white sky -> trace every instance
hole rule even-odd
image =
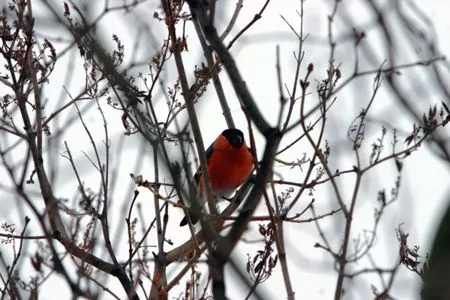
[[[425,145],[405,161],[401,191],[398,201],[387,209],[379,233],[379,240],[372,254],[381,266],[391,267],[397,253],[394,230],[400,222],[410,235],[410,245],[420,245],[420,255],[425,254],[436,223],[446,204],[448,170],[431,154]],[[266,117],[275,123],[278,107],[278,89],[275,70],[275,46],[280,45],[283,80],[291,88],[295,66],[292,54],[297,48],[296,41],[280,14],[297,29],[299,20],[296,10],[300,8],[298,0],[272,1],[263,16],[232,50],[247,84]],[[297,225],[286,225],[287,253],[293,286],[298,299],[329,299],[333,297],[336,277],[332,262],[326,253],[312,246],[320,240],[314,222]],[[150,180],[152,175],[151,156],[140,150],[141,140],[138,136],[123,137],[119,113],[106,105],[102,105],[107,116],[113,153],[111,163],[119,173],[111,212],[114,217],[112,223],[113,232],[124,226],[124,211],[132,197],[132,184],[128,174],[137,172]],[[343,90],[329,118],[330,129],[326,136],[332,147],[330,162],[333,168],[348,169],[354,164],[354,155],[347,155],[352,148],[346,136],[350,123],[370,98],[373,77],[367,77]],[[63,141],[67,141],[85,182],[94,190],[99,186],[98,176],[81,151],[92,154],[92,149],[80,124],[72,127],[60,141],[52,158],[58,160],[62,171],[55,187],[57,196],[72,199],[77,193],[77,183],[70,180],[72,173],[68,161],[60,155],[65,151]],[[312,85],[325,75],[329,50],[323,42],[327,32],[327,16],[330,12],[329,1],[306,1],[304,30],[311,35],[305,45],[305,63],[302,74],[310,61],[315,64]],[[388,194],[395,181],[395,167],[393,161],[376,168],[363,182],[354,222],[354,237],[372,227],[377,191],[384,187]],[[64,94],[63,85],[75,96],[83,84],[83,74],[76,49],[64,57],[52,77],[44,95],[49,98],[49,111]],[[142,24],[152,25],[152,32],[163,25],[149,18],[155,9],[148,6],[146,10],[126,15],[109,14],[100,24],[98,31],[116,32],[125,45],[126,56],[132,52],[137,34],[143,27],[130,28],[128,22],[142,18]],[[205,144],[209,144],[225,126],[212,85],[197,108]],[[381,90],[369,115],[373,118],[384,121],[405,133],[412,129],[411,118],[394,105],[388,90]],[[446,38],[450,24],[448,17],[450,4],[442,0],[415,1],[433,21],[439,40],[439,47],[444,55],[450,50],[450,41]],[[401,269],[392,295],[399,299],[417,299],[420,286],[419,278]],[[368,276],[363,280],[347,281],[345,299],[369,299],[371,290],[370,284],[380,285],[377,277]],[[269,299],[284,299],[285,295],[279,268],[260,290]],[[246,131],[246,122],[226,76],[223,72],[222,77],[236,125]],[[337,206],[328,186],[317,189],[314,195],[318,212],[326,212]],[[348,13],[356,18],[362,27],[371,21],[361,0],[345,0],[342,4],[349,8]],[[354,52],[347,46],[337,47],[336,62],[342,62],[342,72],[345,79],[352,72]],[[178,221],[182,214],[172,208],[170,235],[176,246],[186,240],[187,229],[178,230]],[[411,94],[412,99],[417,99],[417,105],[425,111],[430,104],[439,104],[443,99],[441,94],[433,94],[431,89],[420,94]],[[246,0],[236,27],[241,28],[249,21],[264,2]],[[343,231],[342,225],[337,220],[320,222],[331,241],[337,248]],[[191,70],[202,58],[196,42],[189,42],[189,52],[183,54],[187,70]],[[148,58],[158,47],[153,46],[149,31],[139,37],[141,47],[148,47],[148,52],[138,53],[138,60]],[[247,291],[234,282],[230,271],[227,293],[231,299],[243,299]],[[367,162],[370,145],[380,134],[379,125],[373,122],[368,124],[365,148]],[[240,244],[234,253],[237,260],[244,260],[258,248],[254,245]],[[18,215],[10,214],[11,206],[0,206],[0,220],[21,223]],[[283,158],[291,159],[312,153],[311,147],[306,142]],[[40,299],[54,299],[53,287],[59,286],[63,295],[68,288],[56,278]],[[342,176],[341,190],[348,202],[354,180],[352,176]],[[89,127],[102,126],[98,111],[93,109],[84,117]],[[142,191],[139,200],[152,219],[153,215],[149,193]],[[303,173],[276,165],[278,171],[286,177],[302,179]],[[405,80],[427,80],[420,70],[402,72]],[[379,55],[378,65],[384,57],[377,43],[377,34],[369,33],[366,42],[372,44]],[[407,62],[418,49],[405,49],[398,61]],[[99,147],[103,146],[103,133],[101,128],[92,132]],[[235,2],[230,0],[230,8],[222,14],[224,21],[228,19]],[[125,139],[124,151],[120,155],[116,152],[121,139]],[[42,32],[51,28],[45,19],[40,19]],[[254,239],[257,226],[253,224],[247,238]],[[61,118],[75,115],[77,111],[73,108],[66,111]],[[336,20],[336,35],[342,30],[342,22]],[[311,199],[305,194],[298,211]],[[361,70],[375,68],[363,60]],[[122,248],[119,256],[126,260],[128,249]],[[195,34],[188,25],[188,37],[195,41]],[[260,154],[264,145],[261,137],[257,135]],[[119,290],[116,279],[111,279],[111,288]],[[285,137],[284,143],[289,143],[290,137],[298,135],[299,131]],[[74,76],[70,84],[65,83],[68,73]],[[174,79],[174,72],[165,75],[169,82]],[[73,67],[68,67],[64,61],[75,60]],[[173,70],[173,61],[169,61],[168,70]],[[35,14],[46,12],[36,7]],[[59,33],[51,30],[50,35],[54,37]],[[184,280],[179,286],[180,292],[184,287]],[[56,4],[61,12],[62,1]],[[29,250],[33,254],[34,245],[30,245]],[[127,240],[118,241],[123,246]],[[0,193],[0,199],[8,196]],[[218,3],[224,5],[225,0]]]

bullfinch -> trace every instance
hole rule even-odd
[[[237,189],[241,184],[245,182],[252,172],[253,166],[253,157],[245,142],[243,133],[238,129],[226,129],[218,136],[214,142],[210,145],[206,151],[206,155],[209,175],[212,191],[219,196],[228,195]],[[200,167],[194,175],[194,181],[199,188],[200,196],[204,195],[205,185]],[[189,221],[186,215],[179,224],[184,227]],[[189,216],[193,224],[197,223],[197,218],[190,214]]]

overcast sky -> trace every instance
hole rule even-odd
[[[399,200],[387,210],[379,231],[379,238],[373,253],[380,265],[390,267],[397,256],[395,229],[399,224],[410,234],[410,243],[420,245],[420,254],[425,255],[437,221],[446,206],[447,183],[450,173],[425,145],[405,161]],[[295,64],[292,51],[297,51],[296,39],[281,16],[295,28],[299,28],[299,1],[287,0],[272,0],[262,18],[233,46],[232,51],[248,86],[265,116],[274,124],[278,115],[279,97],[276,73],[276,46],[279,45],[283,80],[290,86],[293,80]],[[336,278],[332,260],[327,253],[313,247],[319,238],[314,222],[286,226],[287,252],[294,289],[298,299],[329,299],[333,297]],[[111,160],[118,173],[114,204],[110,212],[115,216],[111,224],[113,233],[124,226],[123,212],[128,206],[134,187],[129,178],[129,173],[141,174],[150,180],[153,173],[150,155],[144,155],[149,148],[141,148],[142,140],[139,136],[124,137],[120,121],[121,113],[103,104],[108,123],[113,153]],[[106,16],[97,29],[97,33],[104,32],[103,42],[112,44],[109,36],[115,32],[125,45],[126,63],[131,61],[130,56],[134,49],[147,49],[137,52],[134,61],[147,61],[159,48],[155,41],[161,42],[165,34],[163,24],[150,17],[157,8],[148,3],[144,9],[126,14],[112,13]],[[337,102],[329,116],[330,129],[325,132],[334,154],[330,159],[331,169],[349,169],[355,163],[346,129],[371,97],[373,75],[357,80],[339,93]],[[329,50],[327,39],[327,18],[331,10],[330,1],[310,1],[304,3],[304,32],[310,34],[305,43],[305,63],[314,63],[313,85],[323,78],[328,64]],[[92,154],[92,147],[83,132],[81,124],[76,124],[67,130],[53,153],[61,168],[55,189],[59,197],[72,198],[77,194],[77,183],[66,179],[72,175],[68,162],[60,155],[65,151],[63,141],[68,142],[85,182],[98,182],[98,176],[87,162],[83,152]],[[396,180],[395,165],[391,162],[378,167],[363,181],[353,230],[355,237],[372,227],[377,192],[383,187],[389,192]],[[380,122],[390,129],[396,127],[400,134],[407,134],[412,128],[412,119],[404,110],[396,105],[389,90],[382,88],[369,114],[371,120],[366,127],[366,164],[371,144],[380,135]],[[68,100],[64,87],[74,95],[84,86],[84,73],[77,48],[62,57],[44,92],[49,101],[48,108],[57,107],[59,99]],[[367,30],[367,42],[375,53],[371,60],[361,57],[361,71],[380,67],[387,55],[376,30],[371,27],[374,17],[369,13],[364,0],[345,0],[339,13],[350,17],[357,28]],[[450,3],[443,0],[416,0],[416,5],[433,21],[441,53],[445,55],[450,49],[448,34],[450,27],[448,15]],[[213,89],[209,88],[202,103],[197,107],[204,140],[207,146],[226,126]],[[421,68],[403,71],[402,78],[410,87],[410,100],[425,112],[429,106],[446,100],[441,93],[417,88],[416,83],[426,86],[428,78]],[[420,288],[419,277],[401,268],[393,293],[397,299],[416,299]],[[424,49],[408,47],[409,36],[395,26],[398,22],[393,14],[392,25],[398,45],[397,60],[398,64],[416,62]],[[348,282],[346,299],[370,299],[372,284],[379,284],[376,275]],[[353,69],[354,53],[350,42],[341,44],[336,48],[336,63],[341,63],[343,78],[350,76]],[[52,29],[47,8],[36,5],[35,13],[39,31],[51,37],[69,38],[60,29]],[[247,132],[246,121],[224,71],[221,76],[237,127]],[[280,272],[278,268],[269,280],[260,287],[267,299],[284,299],[285,295]],[[231,37],[249,22],[265,1],[246,0]],[[337,206],[327,185],[314,192],[318,212],[326,212]],[[331,218],[320,223],[334,245],[339,245],[344,224]],[[88,126],[100,129],[92,131],[95,139],[101,146],[103,138],[101,119],[96,109],[90,109],[85,117]],[[170,213],[174,224],[170,229],[175,246],[185,241],[188,233],[187,229],[179,230],[177,224],[183,213],[174,209]],[[186,67],[189,71],[203,59],[194,37],[184,55]],[[225,24],[231,15],[235,1],[220,0],[217,24]],[[243,299],[247,291],[233,281],[231,270],[228,277],[235,287],[226,289],[230,299]],[[258,246],[242,243],[235,250],[235,258],[245,264],[246,256],[242,253],[253,253]],[[10,213],[10,207],[0,206],[0,219],[21,223],[20,215]],[[354,178],[347,177],[339,179],[343,195],[350,198]],[[302,178],[302,172],[277,165],[276,170],[286,178]],[[338,17],[333,26],[335,36],[340,37],[351,29]],[[303,147],[287,155],[286,159],[295,159],[314,150],[306,143]],[[175,77],[173,61],[169,62],[164,78],[172,84]],[[141,203],[153,218],[152,205],[145,201],[151,195],[142,190]],[[40,299],[54,299],[53,288],[60,282],[56,278],[51,290],[48,286]],[[75,108],[66,111],[60,118],[72,117],[77,113]],[[256,223],[250,227],[248,239],[253,240],[257,227]],[[262,153],[264,145],[262,137],[257,135],[258,152]],[[62,2],[55,0],[55,8],[62,13]],[[188,38],[196,36],[189,24],[187,30]],[[63,294],[69,290],[66,285],[58,285]],[[55,42],[60,51],[67,44]],[[114,278],[110,283],[112,289],[118,288]],[[285,137],[283,144],[287,144],[294,134]],[[126,259],[128,249],[124,247],[121,252]],[[256,214],[263,214],[262,205]],[[312,198],[305,197],[303,204]],[[97,13],[91,10],[91,18]],[[0,193],[0,199],[8,194]],[[180,283],[180,292],[185,287]],[[32,244],[28,251],[33,252]]]

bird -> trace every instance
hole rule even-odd
[[[238,129],[233,128],[224,130],[208,148],[205,153],[206,154],[208,170],[212,191],[217,195],[221,196],[230,194],[234,191],[248,179],[253,170],[253,156],[251,151],[246,145],[242,131]],[[199,187],[200,196],[204,195],[205,187],[204,179],[199,167],[194,176],[194,183]],[[180,221],[180,226],[185,226],[188,222],[188,217],[186,216]],[[194,225],[197,221],[197,218],[191,214],[188,215]]]

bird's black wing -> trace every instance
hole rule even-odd
[[[212,156],[214,149],[214,144],[216,143],[212,143],[205,152],[206,156],[207,163],[209,163],[210,159]],[[201,176],[201,168],[199,167],[194,175],[194,180],[196,184],[198,184]]]
[[[214,149],[214,143],[212,143],[208,148],[205,153],[206,155],[207,163],[209,163],[209,161],[212,156]],[[197,185],[198,185],[201,175],[201,171],[200,166],[194,175],[194,180]],[[181,221],[179,226],[183,226],[187,225],[188,221],[188,219],[186,215]],[[197,218],[188,212],[189,216],[191,220],[192,224],[194,224],[198,221]]]

